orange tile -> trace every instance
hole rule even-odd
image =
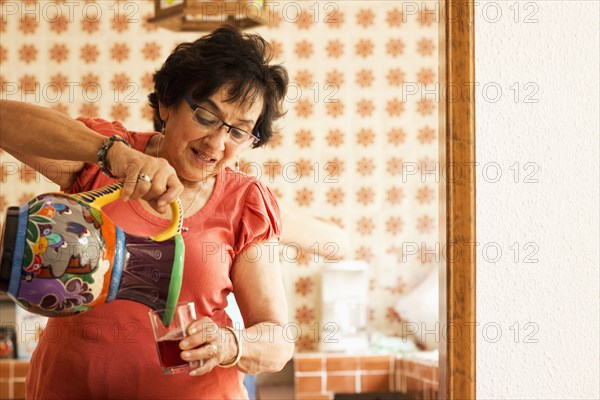
[[[434,388],[432,384],[428,383],[424,383],[423,388],[423,393],[421,397],[424,399],[429,400],[433,400],[437,399],[437,390]]]
[[[413,375],[416,378],[420,380],[424,380],[425,376],[425,372],[426,370],[425,366],[418,364],[416,364],[415,367],[415,371]]]
[[[23,382],[14,382],[14,389],[13,396],[14,394],[14,399],[25,399],[25,383]]]
[[[321,393],[321,377],[316,377],[296,376],[296,393]]]
[[[326,371],[353,371],[357,369],[358,364],[356,356],[329,356],[326,360]]]
[[[438,392],[437,388],[431,391],[429,399],[433,400],[437,400],[438,398]]]
[[[322,362],[321,358],[294,358],[294,367],[296,371],[322,371]]]
[[[394,375],[394,390],[397,391],[403,391],[404,383],[404,379],[405,379],[403,375],[397,371],[396,371]]]
[[[299,352],[301,353],[296,352],[293,356],[294,359],[321,359],[323,355],[323,353],[317,352]]]
[[[405,370],[405,362],[403,359],[397,358],[395,361],[395,374],[397,375],[404,374]]]
[[[0,362],[0,379],[8,379],[10,376],[11,365],[12,361],[3,360],[1,361]]]
[[[404,373],[407,375],[405,376],[414,377],[416,376],[416,364],[410,360],[405,360],[404,365]]]
[[[437,367],[433,366],[428,366],[428,375],[431,382],[432,382],[436,381],[437,377],[438,371]]]
[[[406,382],[406,393],[410,395],[411,396],[420,396],[423,390],[423,382],[420,380],[413,377],[407,377]]]
[[[378,355],[376,356],[360,356],[360,370],[390,370],[391,366],[391,355]]]
[[[424,378],[424,373],[425,369],[424,366],[419,364],[415,363],[413,367],[413,376],[421,380]]]
[[[372,375],[361,375],[361,392],[390,392],[390,374],[374,374]]]
[[[14,365],[14,377],[25,377],[27,374],[29,367],[29,361],[16,361]]]
[[[342,375],[328,375],[326,385],[327,391],[331,391],[337,393],[357,393],[356,382],[356,378],[355,374]]]
[[[9,397],[9,385],[8,381],[0,379],[0,400],[8,399]]]
[[[401,368],[402,368],[404,361],[402,358],[398,357],[395,358],[394,364],[396,369]]]
[[[315,394],[300,394],[296,396],[296,400],[332,400],[333,398],[333,394],[321,394],[323,395]]]

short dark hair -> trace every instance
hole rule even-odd
[[[228,97],[223,101],[250,104],[260,98],[264,100],[263,110],[255,127],[261,138],[253,147],[263,146],[273,137],[273,122],[284,115],[283,103],[289,80],[287,70],[282,65],[268,65],[272,58],[271,48],[267,41],[257,34],[243,33],[234,26],[225,25],[193,42],[180,43],[169,56],[162,66],[153,76],[154,92],[149,95],[149,101],[154,110],[154,126],[157,131],[161,130],[162,121],[159,114],[158,101],[167,106],[179,103],[185,94],[189,94],[195,100],[200,101],[209,97],[226,84],[228,88]]]

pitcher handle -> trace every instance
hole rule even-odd
[[[91,206],[100,209],[107,204],[112,202],[120,198],[122,189],[125,181],[119,181],[101,188],[85,192],[78,193],[71,196],[89,204]],[[167,240],[181,233],[183,221],[182,206],[180,199],[178,198],[169,204],[172,212],[172,217],[171,224],[163,231],[155,235],[148,237],[152,240],[159,242]]]

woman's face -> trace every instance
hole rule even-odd
[[[182,182],[196,182],[203,181],[216,174],[227,165],[231,165],[242,151],[251,146],[251,142],[246,145],[238,145],[231,141],[225,125],[218,129],[212,128],[206,128],[196,123],[193,119],[194,112],[191,106],[183,99],[179,104],[165,108],[161,104],[160,109],[161,117],[165,123],[165,135],[160,151],[160,156],[166,158],[175,169]],[[262,110],[263,104],[262,99],[248,106],[237,103],[222,101],[227,98],[226,89],[222,88],[206,100],[194,104],[210,111],[223,121],[248,132],[252,132]]]

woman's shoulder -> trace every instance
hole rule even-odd
[[[233,171],[228,167],[222,174],[225,181],[223,185],[223,194],[222,198],[240,205],[251,208],[255,206],[271,208],[278,208],[277,203],[277,199],[267,185],[258,178],[239,172]]]
[[[240,253],[248,244],[263,241],[273,237],[279,238],[281,234],[281,218],[277,200],[266,184],[256,177],[237,172],[227,168],[221,175],[227,180],[222,198],[222,205],[227,212],[240,218],[234,249],[235,254]]]

